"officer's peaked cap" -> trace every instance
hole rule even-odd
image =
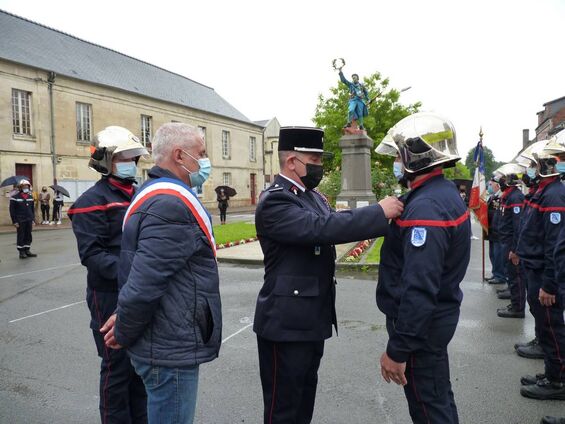
[[[280,127],[278,151],[295,151],[309,153],[324,153],[323,146],[323,140],[324,132],[321,128],[309,127],[300,127],[294,126],[290,127]]]

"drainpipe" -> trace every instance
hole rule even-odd
[[[55,135],[54,112],[53,87],[55,80],[56,74],[53,72],[48,72],[48,87],[50,107],[50,134],[50,145],[52,165],[53,180],[53,184],[57,184],[56,171],[57,160],[55,148]]]

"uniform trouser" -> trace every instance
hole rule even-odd
[[[225,207],[221,207],[219,208],[220,214],[220,218],[221,222],[225,222],[226,220],[227,210],[227,206]]]
[[[456,323],[447,325],[433,325],[428,332],[428,342],[426,347],[411,354],[407,362],[405,375],[408,383],[404,388],[405,396],[408,402],[409,410],[413,423],[420,424],[459,424],[458,414],[450,381],[449,361],[447,347],[456,329]],[[387,319],[387,330],[390,336],[395,332],[393,323],[391,319]]]
[[[101,358],[100,377],[100,398],[99,407],[102,424],[128,424],[147,423],[147,398],[144,384],[141,378],[136,374],[125,349],[116,350],[105,347],[103,336],[99,331],[100,327],[115,310],[118,292],[103,292],[87,289],[87,301],[92,317],[91,326],[98,353]]]
[[[49,214],[50,208],[49,204],[41,204],[42,221],[49,221]]]
[[[514,265],[508,257],[510,250],[509,246],[503,243],[502,248],[502,255],[505,261],[506,275],[510,291],[512,308],[517,311],[522,311],[525,309],[526,297],[526,288],[525,279],[520,265]]]
[[[32,221],[25,221],[17,223],[19,224],[17,230],[17,250],[21,252],[29,250],[32,242]]]
[[[539,291],[543,276],[543,270],[536,270],[526,269],[528,284],[528,302],[536,324],[536,333],[544,353],[545,375],[550,381],[559,382],[565,382],[565,325],[563,315],[564,309],[563,296],[556,296],[556,303],[549,307],[543,306],[539,301]]]
[[[348,122],[350,123],[354,120],[358,121],[360,126],[364,125],[363,124],[364,116],[364,112],[365,104],[360,100],[353,99],[349,101],[348,108]]]
[[[318,371],[324,348],[324,341],[302,342],[273,342],[258,336],[258,347],[260,371],[264,404],[264,424],[307,424],[312,421],[318,377]]]
[[[537,323],[537,320],[535,320],[534,312],[532,308],[532,304],[531,300],[533,299],[534,302],[538,302],[540,283],[534,279],[534,281],[529,280],[534,274],[530,275],[527,271],[524,265],[524,261],[520,261],[520,268],[526,284],[526,298],[529,308],[531,315],[534,316],[535,333],[535,337],[539,340],[539,331]],[[533,297],[532,296],[533,293],[537,293]]]

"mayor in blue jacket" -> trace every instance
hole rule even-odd
[[[450,380],[447,347],[457,327],[463,294],[460,287],[470,259],[470,226],[469,213],[454,184],[443,177],[443,169],[454,166],[460,159],[457,152],[455,130],[449,121],[435,114],[417,113],[404,118],[391,128],[377,149],[378,153],[395,156],[394,172],[398,179],[410,189],[403,197],[405,208],[403,214],[391,224],[389,233],[382,246],[376,298],[378,308],[385,314],[389,339],[385,351],[381,357],[381,374],[386,381],[403,385],[412,421],[419,424],[458,424],[458,415]]]
[[[263,393],[265,423],[310,423],[312,419],[318,376],[318,370],[324,349],[324,341],[332,336],[332,325],[337,328],[335,304],[336,293],[335,266],[335,244],[367,239],[384,235],[388,228],[388,219],[398,216],[404,207],[395,197],[389,197],[374,205],[341,212],[333,211],[325,199],[315,188],[322,178],[323,131],[318,128],[282,127],[279,136],[279,159],[281,171],[270,188],[262,193],[256,212],[256,227],[264,257],[265,272],[264,283],[258,295],[253,328],[257,336],[260,371]]]
[[[116,313],[101,331],[106,332],[106,345],[113,348],[126,347],[136,372],[143,378],[147,392],[147,411],[149,423],[192,423],[194,417],[200,364],[211,361],[218,356],[221,340],[222,321],[218,271],[215,254],[215,247],[210,216],[198,199],[192,188],[202,185],[209,176],[211,169],[202,134],[198,128],[183,123],[168,123],[159,128],[152,143],[155,165],[149,172],[150,179],[142,185],[125,214],[121,256],[118,277],[120,291]]]

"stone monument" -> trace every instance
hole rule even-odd
[[[357,105],[362,104],[360,113],[355,113],[352,97],[357,95],[352,83],[344,82],[350,89],[350,102],[348,114],[348,122],[343,130],[344,134],[339,141],[339,146],[342,151],[341,178],[342,188],[336,200],[336,209],[350,209],[365,206],[376,203],[376,198],[371,188],[371,152],[375,142],[368,136],[362,125],[362,118],[367,112],[365,100],[369,103],[367,90],[362,86],[362,99],[357,99]],[[340,80],[344,80],[341,70],[346,63],[341,57],[333,61],[333,66],[340,74]],[[362,126],[357,126],[360,120]]]

